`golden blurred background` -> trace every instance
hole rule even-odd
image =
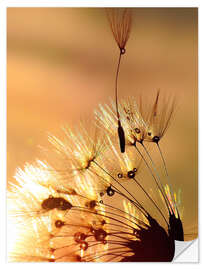
[[[100,103],[108,102],[110,97],[114,97],[114,84],[117,61],[119,52],[114,40],[103,8],[7,8],[7,132],[7,169],[8,181],[14,181],[13,176],[17,167],[23,167],[25,162],[32,162],[37,158],[44,158],[39,146],[48,147],[47,132],[57,134],[65,123],[77,124],[81,117],[87,118]],[[162,148],[165,155],[171,179],[175,189],[182,188],[182,203],[184,207],[184,226],[188,226],[188,233],[197,232],[198,192],[197,120],[198,54],[198,41],[197,8],[133,8],[133,24],[130,38],[127,45],[127,51],[122,60],[119,81],[119,97],[143,93],[149,97],[154,96],[156,91],[159,87],[163,93],[176,96],[179,104],[175,119],[161,143]]]

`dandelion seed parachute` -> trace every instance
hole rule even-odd
[[[119,140],[121,154],[125,152],[125,133],[123,127],[121,123],[118,105],[118,77],[120,68],[121,58],[123,54],[125,54],[126,50],[125,47],[130,35],[131,25],[132,20],[131,13],[130,9],[107,9],[107,14],[112,32],[120,51],[116,73],[115,82],[115,100],[116,104],[117,124],[117,133]]]
[[[109,9],[106,9],[107,13],[107,15],[110,25],[113,35],[118,46],[121,51],[122,54],[125,53],[125,47],[130,35],[132,20],[131,14],[131,10],[126,8],[113,8]]]
[[[54,148],[53,150],[57,152],[60,161],[59,168],[55,165],[53,165],[54,169],[52,172],[52,176],[56,172],[55,178],[57,179],[58,183],[62,183],[61,191],[67,184],[73,188],[77,191],[79,187],[79,193],[85,196],[88,189],[88,195],[94,199],[96,193],[102,192],[108,185],[108,181],[95,181],[95,175],[99,175],[102,176],[95,163],[96,161],[102,164],[102,156],[106,149],[106,140],[104,136],[102,137],[100,131],[95,127],[90,134],[84,126],[80,125],[78,129],[72,130],[69,128],[63,129],[65,136],[64,141],[60,140],[60,139],[50,135],[49,140]],[[80,188],[77,183],[77,181],[80,185]]]

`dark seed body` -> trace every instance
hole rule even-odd
[[[125,136],[124,131],[121,125],[119,125],[118,128],[118,132],[120,147],[121,153],[124,153],[125,151]]]
[[[169,221],[170,228],[172,236],[173,236],[174,240],[183,241],[184,241],[184,234],[182,222],[180,218],[176,218],[174,214],[170,214]]]

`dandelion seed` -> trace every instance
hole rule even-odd
[[[98,133],[96,129],[92,132],[94,134],[89,134],[85,127],[81,124],[78,130],[73,131],[69,128],[64,128],[63,130],[66,136],[64,142],[54,136],[49,136],[49,140],[53,145],[55,149],[64,159],[68,164],[72,163],[72,167],[76,170],[81,171],[88,169],[91,165],[93,160],[95,160],[105,149],[105,142]]]
[[[69,128],[70,129],[64,129],[65,135],[64,141],[59,139],[54,136],[49,136],[49,139],[54,148],[59,154],[59,159],[63,160],[60,165],[60,169],[56,168],[54,169],[58,172],[55,177],[58,178],[58,182],[64,183],[62,184],[66,186],[68,183],[68,187],[72,187],[77,194],[78,189],[78,185],[75,183],[79,182],[80,186],[79,193],[82,195],[87,195],[87,191],[88,189],[89,198],[95,199],[95,194],[103,191],[108,184],[101,181],[98,183],[94,180],[96,176],[102,176],[100,172],[95,164],[95,161],[101,161],[104,153],[107,148],[107,144],[104,137],[102,139],[101,132],[95,128],[90,135],[87,130],[81,125],[79,131],[73,131]]]
[[[121,57],[125,52],[125,47],[128,40],[131,28],[131,13],[129,9],[112,9],[108,10],[107,8],[107,13],[112,32],[116,42],[120,50],[120,52],[116,74],[115,85],[115,99],[116,103],[117,125],[117,129],[120,147],[121,153],[125,153],[125,133],[123,128],[121,124],[119,111],[118,106],[118,79],[119,71],[120,67]]]

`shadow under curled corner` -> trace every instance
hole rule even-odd
[[[199,248],[198,238],[191,241],[175,241],[175,253],[174,257],[173,262],[177,263],[181,262],[185,263],[184,262],[198,263],[199,262],[198,258],[198,254]]]

